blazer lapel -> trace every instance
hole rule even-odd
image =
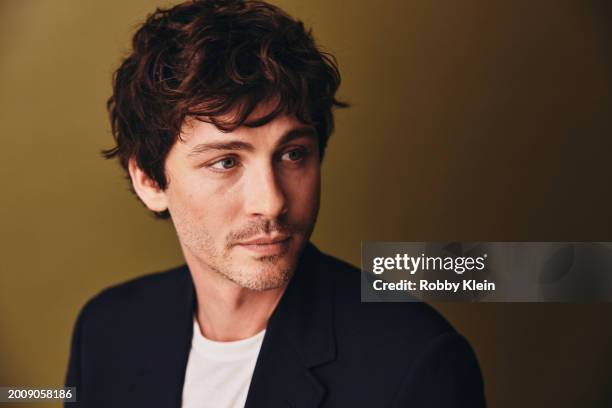
[[[157,299],[156,304],[148,305],[147,318],[152,319],[142,323],[143,338],[142,347],[138,352],[142,367],[137,373],[129,392],[125,406],[136,407],[180,407],[184,380],[187,362],[191,346],[195,300],[195,295],[189,270],[185,265],[181,270],[181,277],[169,287],[166,295]]]
[[[253,375],[245,408],[276,407],[313,408],[319,406],[327,391],[309,369],[335,359],[335,343],[332,320],[331,283],[318,261],[320,254],[316,248],[310,244],[305,249],[297,269],[284,295],[270,319]]]

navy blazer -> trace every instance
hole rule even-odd
[[[251,382],[246,403],[246,408],[383,407],[477,408],[485,406],[482,378],[477,360],[469,344],[435,310],[423,303],[360,303],[360,271],[350,265],[322,253],[310,244],[305,249],[295,273],[277,307],[270,318]],[[74,331],[66,385],[77,387],[77,403],[68,403],[68,407],[180,407],[187,361],[190,350],[196,301],[192,278],[186,265],[172,270],[139,278],[106,290],[88,302],[79,315]]]

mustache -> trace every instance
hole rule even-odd
[[[298,226],[286,223],[282,221],[264,220],[262,221],[253,221],[238,231],[232,232],[228,235],[227,240],[228,247],[240,242],[257,236],[263,234],[269,235],[275,233],[289,235],[302,231]]]

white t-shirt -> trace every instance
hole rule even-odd
[[[210,340],[202,336],[197,320],[194,319],[194,325],[192,343],[187,365],[182,397],[182,408],[242,408],[245,404],[249,387],[259,352],[264,338],[265,329],[252,337],[237,341],[227,342],[219,342]]]

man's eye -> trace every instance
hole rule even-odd
[[[303,149],[297,149],[286,152],[282,155],[281,159],[283,160],[287,160],[295,162],[300,160],[306,155],[306,151]]]
[[[212,164],[210,167],[214,169],[221,170],[228,170],[234,167],[238,164],[236,159],[232,157],[228,157],[220,160]]]

